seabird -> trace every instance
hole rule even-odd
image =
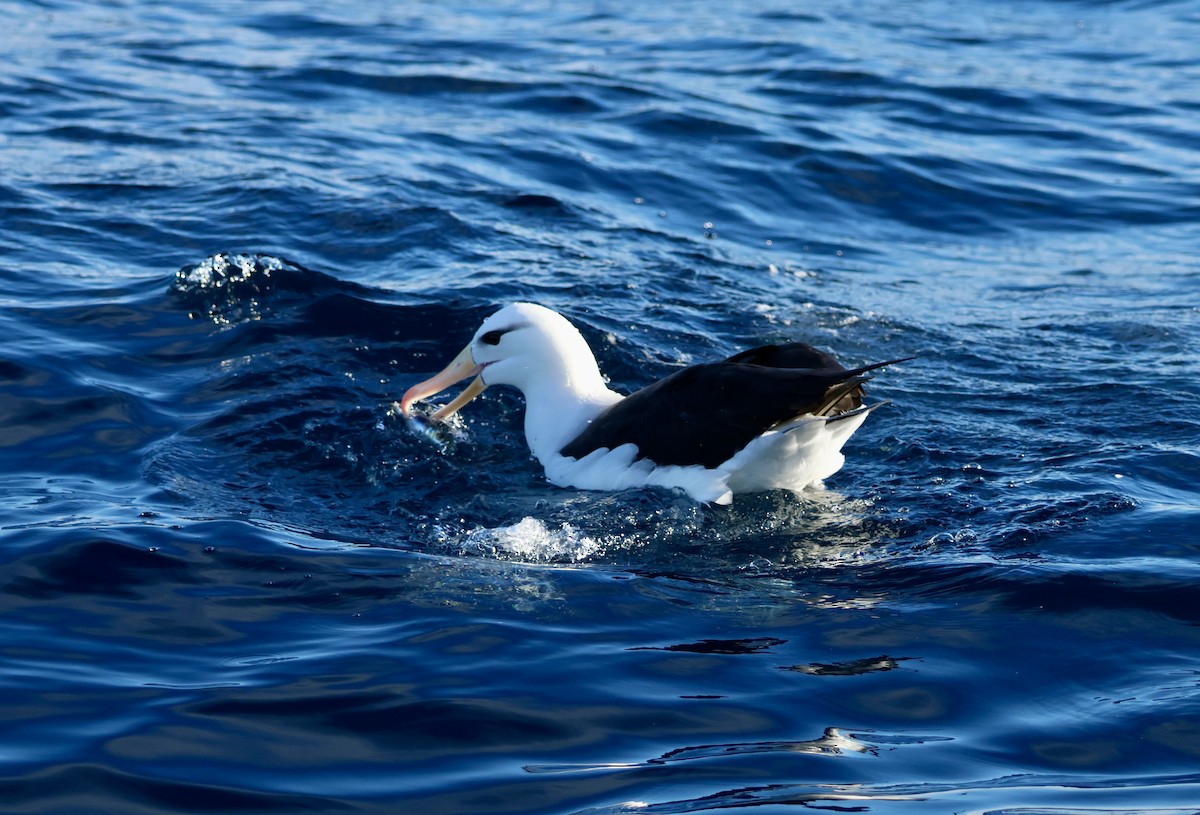
[[[682,488],[694,501],[730,504],[734,494],[782,488],[798,492],[837,472],[845,462],[841,447],[877,405],[863,405],[863,385],[869,371],[906,360],[891,360],[847,370],[830,355],[803,343],[761,346],[719,361],[687,367],[626,397],[609,388],[584,337],[565,317],[539,304],[519,303],[503,308],[483,322],[466,348],[440,373],[410,388],[399,403],[402,414],[410,418],[413,404],[472,376],[474,380],[458,397],[432,414],[432,420],[446,420],[490,385],[510,385],[521,391],[526,400],[525,433],[529,447],[553,485],[594,490],[614,490],[650,486]]]

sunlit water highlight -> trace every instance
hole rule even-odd
[[[819,808],[885,813],[1193,813],[1200,798],[1200,535],[1200,440],[1197,103],[1200,7],[1193,2],[742,4],[318,5],[307,4],[0,2],[8,43],[0,73],[0,338],[0,809],[14,813],[662,813]],[[615,387],[628,391],[686,365],[766,342],[805,339],[852,363],[917,355],[878,376],[871,394],[888,400],[847,446],[848,465],[819,492],[741,496],[731,508],[700,506],[670,491],[574,492],[550,487],[522,445],[520,398],[492,388],[446,428],[413,428],[391,406],[410,385],[438,369],[500,303],[539,300],[578,323]]]

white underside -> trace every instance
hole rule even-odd
[[[734,494],[759,492],[774,489],[787,489],[797,492],[814,485],[838,471],[844,463],[843,445],[865,420],[867,413],[863,413],[832,422],[823,417],[804,416],[761,435],[716,469],[696,466],[657,466],[646,460],[636,461],[637,448],[630,443],[613,449],[601,448],[580,459],[570,458],[554,453],[543,460],[548,481],[558,486],[597,490],[616,490],[652,486],[683,489],[695,501],[730,504]]]

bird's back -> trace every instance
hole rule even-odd
[[[638,459],[648,459],[659,465],[719,467],[769,429],[808,414],[822,416],[861,407],[863,373],[871,368],[846,370],[829,355],[802,343],[754,348],[724,360],[685,368],[631,395],[609,408],[561,450],[563,456],[580,458],[597,449],[633,443],[638,449]]]

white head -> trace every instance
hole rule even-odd
[[[414,402],[440,392],[456,382],[472,376],[477,377],[460,396],[434,414],[435,419],[446,419],[490,385],[503,384],[518,387],[529,399],[545,388],[582,395],[606,389],[591,350],[578,330],[563,316],[545,307],[529,303],[516,303],[503,308],[485,320],[465,349],[439,374],[410,388],[401,400],[401,410],[406,416]]]

